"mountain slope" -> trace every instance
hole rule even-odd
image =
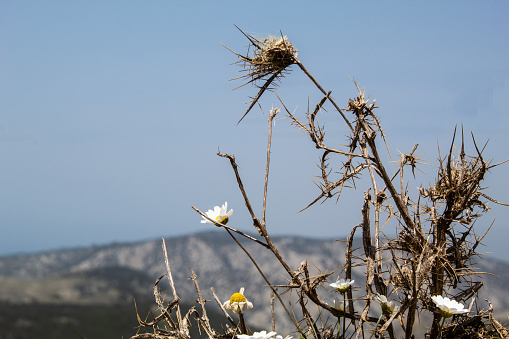
[[[12,303],[28,302],[73,303],[92,304],[101,302],[106,304],[132,302],[133,298],[140,299],[151,298],[153,282],[166,272],[160,239],[142,242],[56,251],[30,255],[21,255],[0,258],[0,301],[8,301]],[[196,298],[195,284],[188,280],[191,274],[191,264],[197,276],[204,298],[212,300],[211,287],[213,287],[221,301],[225,301],[242,286],[246,288],[245,295],[255,305],[255,309],[246,316],[249,323],[262,327],[270,323],[268,308],[270,304],[269,289],[242,249],[225,232],[207,232],[186,236],[166,239],[169,259],[178,294],[184,302],[192,303]],[[291,237],[275,237],[274,241],[290,267],[297,268],[303,260],[323,271],[332,271],[344,263],[345,243],[333,240],[321,240]],[[485,288],[480,297],[490,300],[499,316],[504,316],[509,310],[509,293],[504,285],[509,277],[509,264],[487,259],[477,265],[480,271],[498,274],[499,278],[490,275],[484,276]],[[273,254],[259,245],[246,239],[239,239],[243,245],[252,255],[262,270],[273,284],[284,284],[287,276]],[[361,282],[364,276],[359,267],[353,271],[353,278]],[[287,325],[285,316],[280,309],[276,315],[283,326]],[[338,277],[339,271],[332,274],[331,282]],[[165,281],[159,288],[167,289],[169,285]],[[209,307],[217,310],[218,306],[211,303]]]

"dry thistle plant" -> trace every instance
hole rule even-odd
[[[253,224],[259,235],[257,239],[226,225],[234,211],[227,211],[227,204],[205,213],[193,206],[194,210],[207,222],[224,229],[244,251],[266,283],[274,300],[280,304],[271,306],[273,323],[266,326],[272,331],[251,333],[243,313],[253,307],[243,294],[243,289],[222,304],[211,288],[214,299],[225,316],[225,324],[211,324],[207,316],[205,301],[193,270],[191,278],[195,283],[200,309],[193,308],[182,314],[164,242],[163,251],[173,299],[165,302],[157,286],[163,276],[156,281],[154,293],[158,311],[150,321],[139,319],[140,328],[151,329],[153,333],[141,333],[131,338],[189,338],[189,324],[193,316],[208,338],[280,338],[275,332],[278,326],[274,319],[274,307],[282,307],[296,328],[293,336],[301,338],[370,338],[395,337],[414,338],[422,314],[429,314],[429,323],[419,325],[428,329],[425,338],[504,338],[509,336],[509,330],[494,319],[491,303],[486,310],[478,303],[483,272],[476,271],[474,259],[480,255],[476,251],[484,236],[475,232],[475,223],[488,209],[488,202],[502,204],[483,193],[482,181],[489,170],[496,166],[485,160],[472,135],[473,155],[466,155],[463,131],[460,148],[455,148],[456,130],[447,154],[440,157],[436,180],[432,185],[408,193],[405,174],[413,174],[425,162],[416,155],[417,144],[406,154],[401,154],[395,173],[389,173],[379,153],[379,142],[386,143],[378,118],[375,114],[376,106],[357,85],[358,97],[349,100],[345,109],[339,108],[332,96],[321,87],[297,58],[297,52],[286,36],[259,38],[243,33],[248,39],[253,50],[251,55],[236,54],[245,74],[236,79],[247,79],[247,83],[263,82],[242,119],[272,84],[286,72],[291,65],[297,65],[323,95],[312,111],[308,110],[302,119],[291,113],[281,100],[282,109],[271,109],[268,121],[267,158],[261,216],[257,216],[245,190],[234,154],[218,154],[230,163]],[[310,208],[317,202],[340,196],[343,190],[365,173],[371,187],[364,192],[364,202],[359,214],[359,224],[353,227],[347,241],[346,260],[334,271],[311,276],[309,265],[305,259],[299,267],[290,267],[272,240],[267,228],[265,219],[273,121],[283,110],[292,124],[304,131],[321,154],[319,166],[319,192],[304,209]],[[237,239],[238,235],[248,238],[272,252],[287,275],[288,283],[284,285],[272,284],[253,257]],[[344,119],[349,135],[348,144],[342,149],[328,146],[325,136],[325,124],[319,124],[319,113],[329,104]],[[297,304],[291,304],[282,298],[281,288],[297,297]],[[361,281],[352,279],[353,267],[362,268],[366,277]],[[394,237],[387,237],[381,230],[390,225],[395,225]],[[362,247],[356,251],[352,245],[356,233],[362,240]],[[336,322],[322,321],[329,313]],[[235,322],[228,312],[239,316]],[[353,119],[347,119],[345,112],[350,112]],[[338,271],[339,279],[330,279]],[[333,170],[335,164],[341,164],[341,168]],[[299,317],[294,308],[300,307]]]
[[[273,84],[281,78],[285,76],[288,67],[296,62],[298,52],[288,40],[287,36],[269,36],[258,39],[251,35],[245,33],[239,29],[244,34],[251,44],[253,48],[252,56],[239,54],[233,51],[240,59],[236,62],[242,66],[242,72],[246,74],[231,80],[244,79],[245,83],[239,87],[252,83],[264,82],[263,86],[259,86],[259,93],[252,100],[247,110],[241,118],[238,123],[245,117],[258,101],[265,91]]]

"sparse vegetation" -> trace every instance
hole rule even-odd
[[[0,339],[14,338],[19,339],[41,338],[64,339],[80,337],[80,333],[85,338],[127,338],[136,334],[136,324],[135,311],[131,303],[122,305],[103,305],[41,304],[37,303],[25,304],[17,304],[1,303],[0,308]],[[146,309],[149,304],[146,300],[143,304]]]
[[[216,207],[217,213],[205,213],[192,206],[206,221],[223,228],[244,251],[267,284],[275,307],[283,307],[296,328],[292,335],[301,338],[414,338],[418,322],[430,319],[425,325],[427,338],[503,338],[509,336],[509,329],[493,318],[491,306],[485,310],[478,302],[483,272],[476,271],[474,259],[479,256],[477,249],[485,235],[476,233],[475,223],[489,210],[488,202],[501,204],[483,192],[482,181],[489,170],[498,165],[486,160],[473,135],[468,145],[463,130],[454,132],[446,153],[438,155],[438,169],[435,182],[428,187],[421,187],[414,192],[408,190],[408,182],[425,162],[417,153],[417,143],[399,156],[397,169],[392,174],[380,154],[379,143],[387,145],[375,104],[354,81],[358,93],[357,97],[349,99],[346,108],[340,108],[330,91],[325,91],[297,57],[297,50],[285,36],[256,37],[245,34],[251,45],[251,54],[236,53],[245,73],[237,78],[256,85],[259,90],[241,119],[252,110],[262,96],[270,92],[275,81],[281,81],[292,65],[297,66],[323,95],[322,99],[301,117],[291,112],[281,98],[277,98],[281,107],[270,110],[268,122],[268,142],[262,214],[255,213],[233,154],[217,153],[230,163],[253,225],[260,237],[255,238],[226,225],[232,214]],[[318,202],[339,197],[343,191],[365,177],[371,186],[363,192],[364,202],[359,214],[359,224],[353,227],[347,242],[346,260],[331,271],[319,267],[319,274],[311,273],[310,263],[303,261],[299,267],[290,267],[274,243],[268,231],[265,217],[270,164],[273,121],[278,114],[285,114],[289,121],[307,135],[320,154],[318,192],[305,209],[309,209]],[[220,328],[213,325],[208,316],[206,304],[195,273],[191,268],[191,278],[195,284],[199,306],[184,311],[174,283],[164,240],[163,249],[167,272],[156,281],[154,292],[158,312],[149,319],[138,317],[140,325],[148,330],[144,333],[138,333],[130,338],[190,338],[189,326],[193,318],[209,338],[251,337],[247,317],[248,302],[241,292],[224,304],[211,289],[215,301],[224,314],[224,323]],[[237,239],[238,235],[250,239],[274,254],[287,276],[287,283],[281,286],[271,283],[252,256]],[[341,149],[329,144],[325,133],[327,125],[321,114],[323,110],[340,114],[349,137],[347,143]],[[270,333],[257,333],[258,337],[274,337],[279,327],[272,312],[273,322],[265,326]],[[157,285],[164,278],[169,280],[171,297],[167,299]],[[352,281],[353,267],[362,267],[366,276],[363,281]],[[353,248],[353,239],[357,233],[362,237],[362,248]],[[395,228],[394,237],[383,231],[390,227]],[[238,321],[232,318],[226,308],[238,316]],[[336,321],[327,321],[326,313],[332,315]],[[326,302],[326,298],[333,298],[335,302]]]
[[[139,330],[136,318],[136,311],[133,307],[132,302],[121,304],[94,304],[90,305],[33,303],[29,304],[0,303],[0,339],[29,339],[36,338],[59,339],[80,338],[80,334],[84,338],[128,338],[136,334]],[[140,313],[149,313],[149,307],[153,306],[149,300],[137,300],[137,306]],[[221,314],[212,311],[208,313],[212,323],[217,324],[223,319]],[[203,338],[197,326],[191,326],[190,335],[194,338]],[[191,305],[187,304],[182,306],[190,309]]]

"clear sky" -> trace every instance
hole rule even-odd
[[[243,53],[248,43],[234,25],[251,34],[286,34],[299,51],[299,58],[342,107],[356,93],[352,78],[376,101],[393,156],[409,151],[416,142],[430,165],[424,169],[431,177],[409,185],[410,189],[434,180],[438,141],[445,150],[457,125],[474,134],[480,145],[490,140],[484,155],[497,162],[509,159],[509,62],[509,2],[503,1],[250,1],[0,1],[0,255],[173,236],[209,229],[214,226],[202,224],[192,205],[204,211],[227,200],[235,211],[230,226],[250,231],[251,224],[227,160],[215,156],[217,151],[235,154],[245,185],[258,213],[261,207],[268,110],[281,104],[269,94],[262,103],[265,114],[255,108],[238,127],[237,123],[257,89],[249,86],[233,91],[241,83],[226,81],[238,75],[235,56],[218,42]],[[283,120],[278,120],[274,129],[273,158],[267,214],[269,230],[276,234],[289,234],[338,239],[360,221],[362,189],[297,214],[319,193],[311,181],[318,173],[315,164],[319,157],[306,136]],[[302,116],[308,101],[314,106],[321,95],[296,68],[283,80],[278,93],[291,109]],[[490,204],[493,212],[478,222],[481,231],[495,219],[495,223],[485,242],[497,258],[508,258],[508,208]],[[487,194],[509,203],[508,165],[493,169],[486,178]],[[345,142],[346,127],[337,118],[327,132],[335,143]],[[475,152],[468,138],[468,153]]]

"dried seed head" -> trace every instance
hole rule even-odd
[[[231,51],[240,58],[236,63],[240,64],[243,68],[241,72],[246,72],[248,73],[230,80],[243,79],[247,79],[247,81],[239,87],[252,83],[261,89],[251,102],[249,107],[244,115],[239,121],[239,123],[258,101],[265,91],[278,80],[284,76],[289,66],[297,62],[297,57],[298,51],[293,46],[286,36],[281,35],[280,37],[272,36],[256,38],[246,33],[239,29],[249,40],[253,49],[252,54],[248,53],[244,55]],[[262,85],[257,84],[258,81],[263,81]]]
[[[296,62],[298,51],[293,46],[286,36],[279,37],[271,35],[264,37],[255,38],[254,36],[245,33],[239,29],[248,39],[252,48],[252,53],[248,53],[244,55],[234,52],[240,59],[237,63],[241,64],[247,74],[235,79],[250,78],[246,83],[255,82],[259,80],[266,81],[275,75],[275,78],[282,77],[284,72],[288,67]],[[275,79],[271,79],[272,83]]]
[[[260,40],[256,40],[258,44],[254,44],[255,49],[251,61],[246,64],[250,69],[251,76],[254,78],[259,78],[263,73],[263,77],[276,72],[285,70],[286,68],[294,63],[297,56],[298,52],[288,40],[286,36],[283,36],[279,38],[274,36],[269,36]]]

